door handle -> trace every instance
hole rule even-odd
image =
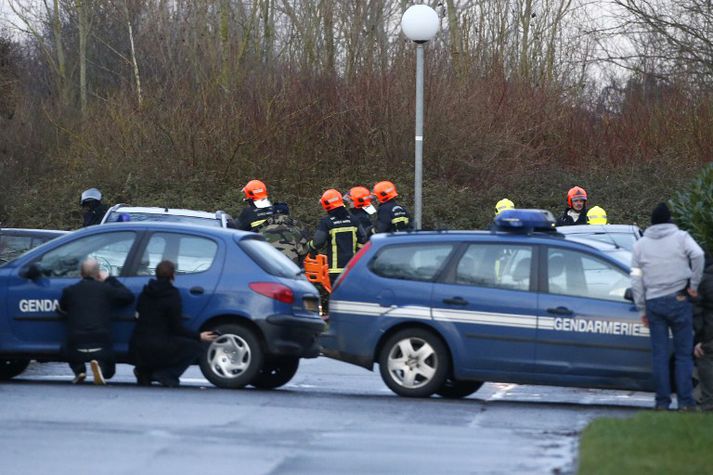
[[[194,295],[202,295],[204,292],[204,288],[199,286],[194,287],[190,288],[189,292]]]
[[[443,299],[443,303],[450,305],[458,305],[463,306],[468,305],[468,301],[465,300],[461,297],[452,297],[454,298],[449,298]]]
[[[558,307],[554,308],[549,308],[548,307],[547,312],[551,314],[563,316],[573,316],[574,314],[575,313],[571,310],[565,307],[561,306]]]

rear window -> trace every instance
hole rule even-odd
[[[238,242],[239,247],[256,263],[266,272],[274,276],[290,278],[295,278],[301,274],[301,269],[293,262],[270,244],[265,241],[254,239],[244,239]]]
[[[421,281],[432,281],[443,267],[456,244],[440,244],[426,245],[420,244],[418,245],[396,245],[386,247],[379,252],[369,264],[369,269],[377,275],[388,278]]]
[[[105,223],[119,222],[123,214],[123,220],[133,222],[167,222],[199,225],[213,227],[222,227],[222,221],[215,218],[205,218],[189,216],[185,216],[166,214],[143,213],[135,212],[128,213],[119,211],[110,213],[106,219]]]

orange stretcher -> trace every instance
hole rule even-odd
[[[322,254],[318,254],[314,259],[308,256],[304,258],[304,268],[306,277],[310,282],[319,284],[329,293],[331,293],[331,282],[329,276],[328,260],[326,255]]]

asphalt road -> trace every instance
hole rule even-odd
[[[210,386],[196,367],[187,372],[179,389],[135,386],[130,366],[121,365],[108,386],[70,385],[71,375],[65,364],[33,364],[22,376],[0,385],[0,471],[4,474],[140,474],[224,473],[247,474],[352,474],[574,473],[579,433],[591,419],[601,416],[627,416],[651,405],[652,395],[643,393],[493,384],[487,384],[468,399],[452,401],[435,397],[424,400],[398,398],[385,387],[377,373],[323,358],[304,361],[293,382],[276,391],[222,390]]]

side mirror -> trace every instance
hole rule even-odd
[[[633,293],[631,288],[627,288],[625,291],[624,295],[624,299],[628,300],[632,302],[634,301],[634,298]]]
[[[42,275],[41,269],[37,263],[31,263],[20,270],[19,275],[23,278],[35,281],[35,280],[39,279]]]

